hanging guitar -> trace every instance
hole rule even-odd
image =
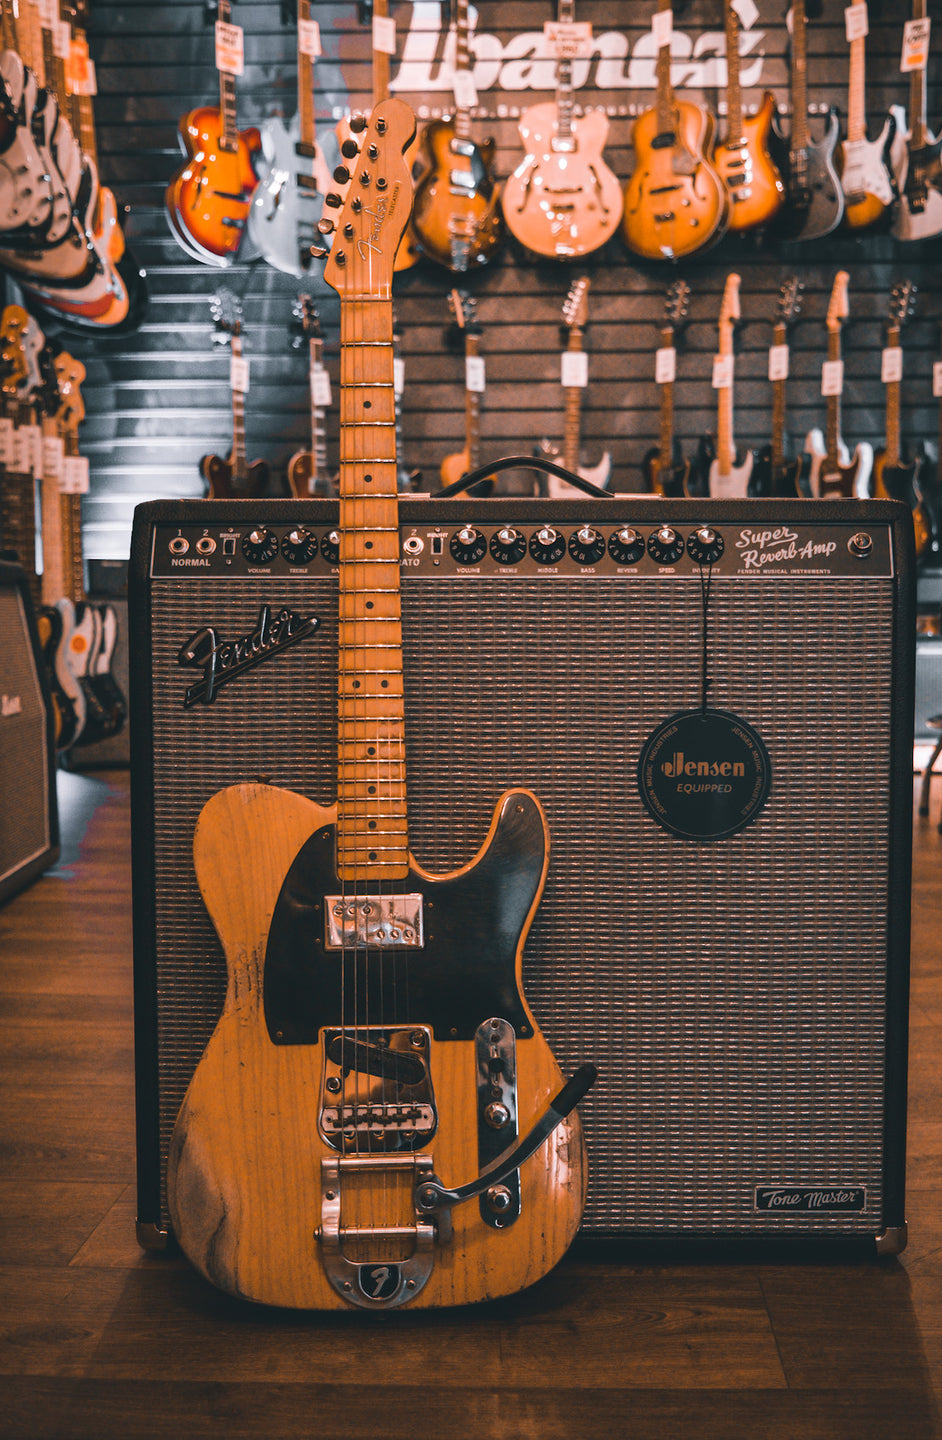
[[[307,344],[309,363],[308,371],[310,406],[310,449],[296,452],[288,461],[287,478],[291,492],[298,498],[335,493],[335,488],[327,472],[327,441],[324,418],[325,401],[318,391],[324,386],[323,341],[319,317],[311,296],[301,293],[294,307],[294,316],[300,328],[300,334],[292,344]]]
[[[562,449],[546,439],[541,442],[539,453],[546,458],[559,461],[565,468],[602,489],[606,487],[611,475],[611,457],[607,450],[594,467],[580,466],[582,396],[588,382],[588,365],[583,343],[585,328],[588,322],[588,295],[590,280],[583,276],[571,286],[562,309],[562,324],[567,338],[561,361],[561,379],[565,392],[564,442]],[[551,472],[546,475],[547,494],[552,498],[570,497],[583,493]]]
[[[262,146],[258,128],[237,129],[234,73],[219,68],[220,103],[218,107],[204,106],[190,112],[179,121],[179,141],[187,159],[165,191],[165,208],[172,233],[184,249],[199,262],[219,266],[229,266],[239,252],[245,234],[252,197],[258,182],[253,163]],[[231,10],[229,0],[219,0],[217,26],[230,24]]]
[[[775,98],[770,91],[764,91],[758,111],[747,117],[744,113],[740,77],[740,54],[739,41],[742,25],[733,0],[724,0],[727,79],[727,110],[725,139],[715,148],[713,163],[730,196],[729,229],[737,233],[766,226],[781,210],[785,200],[785,187],[769,148],[773,118],[777,114]]]
[[[679,441],[674,434],[674,388],[676,368],[676,337],[686,319],[689,303],[690,288],[686,281],[676,280],[669,286],[665,301],[665,315],[660,334],[660,344],[656,365],[661,366],[659,425],[659,443],[647,451],[642,463],[646,490],[668,498],[684,497],[690,487],[690,461],[684,458]]]
[[[461,274],[490,261],[502,237],[503,226],[500,205],[500,187],[491,175],[496,142],[490,138],[478,146],[471,134],[471,106],[459,98],[461,83],[471,83],[468,0],[454,0],[456,30],[456,93],[453,119],[431,121],[422,133],[419,163],[422,169],[414,191],[413,228],[422,253],[453,271]]]
[[[771,441],[760,450],[754,471],[753,486],[755,496],[779,498],[810,497],[811,456],[805,451],[795,459],[786,458],[786,394],[789,362],[788,339],[789,328],[796,320],[800,311],[803,283],[794,275],[782,283],[769,358],[769,374],[773,392]]]
[[[791,127],[788,139],[787,202],[781,213],[782,230],[789,239],[804,241],[822,238],[840,225],[844,211],[844,198],[835,163],[835,155],[839,134],[839,118],[833,106],[828,112],[826,132],[819,141],[812,140],[809,127],[807,84],[807,20],[805,0],[793,0],[791,8]]]
[[[213,454],[202,456],[198,468],[207,485],[210,498],[242,498],[259,496],[267,489],[269,474],[268,463],[260,459],[248,464],[246,455],[244,410],[247,381],[247,368],[242,349],[242,308],[240,299],[225,287],[216,292],[210,304],[215,324],[214,343],[231,347],[230,384],[232,412],[232,446],[226,458]]]
[[[899,201],[892,223],[892,233],[901,241],[918,241],[942,233],[942,135],[933,136],[927,126],[927,72],[925,67],[913,69],[910,76],[910,131],[900,153],[896,178],[899,194]],[[927,20],[927,0],[913,0],[913,20]]]
[[[806,437],[805,449],[811,454],[809,485],[813,498],[868,498],[870,478],[873,464],[873,449],[867,442],[859,442],[852,458],[841,434],[841,404],[843,384],[843,365],[841,347],[842,326],[849,313],[848,293],[849,273],[840,270],[833,281],[826,322],[828,341],[828,369],[822,372],[822,389],[826,391],[827,421],[826,439],[816,427]]]
[[[742,498],[749,494],[754,458],[751,449],[741,456],[737,452],[733,433],[734,348],[733,338],[735,325],[740,318],[740,275],[730,274],[726,279],[718,324],[718,352],[714,362],[714,385],[717,395],[717,423],[716,452],[709,469],[708,490],[711,498]]]
[[[723,237],[729,223],[730,203],[728,191],[709,159],[714,129],[714,118],[704,107],[677,99],[671,81],[671,52],[670,29],[667,25],[659,39],[656,68],[657,97],[655,106],[643,112],[634,123],[632,138],[636,166],[625,190],[622,231],[626,244],[635,254],[652,259],[678,260],[708,248]],[[658,0],[658,15],[672,15],[672,0]]]
[[[847,133],[838,153],[838,166],[845,203],[844,225],[851,230],[860,230],[878,225],[887,220],[897,197],[897,188],[894,169],[905,147],[905,112],[899,104],[891,106],[878,136],[872,142],[868,137],[866,114],[866,27],[862,33],[849,40],[850,55]]]
[[[883,365],[885,369],[885,443],[874,456],[871,486],[874,498],[899,500],[909,505],[913,518],[916,557],[921,560],[928,551],[932,537],[931,517],[926,507],[920,485],[921,456],[917,454],[909,461],[901,441],[901,416],[900,411],[902,368],[901,333],[914,312],[916,288],[911,280],[894,285],[889,304],[886,327],[886,347],[883,353]]]
[[[559,1069],[521,993],[521,950],[542,891],[548,861],[546,817],[532,792],[515,787],[500,798],[481,850],[468,864],[447,875],[430,875],[410,854],[408,843],[391,296],[395,251],[409,213],[410,173],[401,156],[415,128],[410,108],[394,98],[376,107],[366,127],[351,200],[343,208],[324,278],[341,293],[341,442],[337,808],[326,809],[301,795],[260,783],[229,787],[208,800],[193,837],[196,878],[228,960],[229,984],[223,1013],[190,1082],[171,1138],[167,1177],[168,1204],[176,1239],[193,1264],[224,1292],[271,1305],[331,1310],[437,1307],[494,1298],[531,1284],[560,1258],[579,1225],[584,1195],[583,1146],[573,1107],[595,1077],[588,1066],[560,1089]]]
[[[480,465],[480,410],[484,381],[484,363],[480,353],[481,326],[476,314],[476,302],[466,290],[454,289],[449,293],[449,301],[458,331],[463,341],[465,368],[465,444],[462,450],[446,456],[441,465],[440,472],[443,487],[450,486]],[[491,494],[497,479],[491,475],[472,487],[468,493],[479,496]]]
[[[567,259],[591,253],[601,247],[618,228],[622,212],[621,184],[601,157],[610,125],[601,109],[590,110],[577,119],[573,114],[572,60],[561,55],[556,64],[556,100],[526,109],[518,125],[525,156],[503,186],[502,207],[507,226],[517,239],[534,253],[552,258]],[[558,21],[565,26],[573,23],[574,0],[558,0]]]

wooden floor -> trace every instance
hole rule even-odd
[[[144,1255],[135,1240],[130,880],[127,775],[62,776],[65,851],[59,866],[0,910],[0,1437],[67,1440],[150,1437],[371,1437],[492,1437],[496,1440],[600,1440],[695,1437],[699,1440],[905,1440],[942,1435],[936,1408],[942,1373],[942,1122],[938,1110],[942,1036],[942,839],[936,832],[942,782],[936,782],[931,820],[916,821],[908,1249],[899,1260],[802,1263],[762,1258],[602,1261],[571,1253],[548,1279],[516,1299],[461,1313],[311,1316],[246,1307],[213,1291],[179,1257]]]

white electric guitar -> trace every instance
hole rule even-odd
[[[717,429],[716,452],[709,469],[709,494],[711,498],[741,498],[747,496],[753,467],[753,451],[747,450],[742,458],[738,457],[733,436],[733,398],[734,364],[733,332],[740,315],[739,293],[741,281],[739,274],[730,274],[726,280],[718,325],[718,349],[714,381],[717,392]]]
[[[611,455],[606,450],[596,465],[591,467],[580,465],[582,396],[587,382],[587,361],[583,347],[583,337],[588,318],[588,300],[589,278],[583,277],[572,285],[563,306],[562,319],[567,331],[567,343],[562,359],[562,381],[565,391],[565,417],[564,442],[562,450],[546,439],[541,442],[540,453],[549,458],[560,461],[565,468],[603,489],[607,486],[611,473]],[[547,493],[552,498],[572,497],[582,493],[559,477],[549,474],[547,478]]]

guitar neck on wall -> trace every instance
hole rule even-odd
[[[828,111],[826,134],[817,142],[812,139],[809,127],[807,72],[807,20],[805,0],[794,0],[791,9],[791,128],[788,141],[787,202],[781,214],[783,228],[789,238],[804,241],[818,239],[830,233],[841,223],[844,210],[843,193],[835,165],[835,155],[839,133],[839,118],[833,107]]]
[[[907,459],[901,440],[901,414],[900,410],[903,355],[901,340],[903,329],[914,312],[916,287],[910,280],[894,285],[889,304],[886,328],[886,344],[882,358],[885,392],[885,444],[875,453],[872,476],[872,491],[874,498],[896,499],[908,504],[912,510],[916,555],[921,559],[929,548],[932,532],[930,516],[925,506],[919,482],[921,456],[917,454],[912,460]]]
[[[716,453],[709,470],[709,494],[711,498],[742,498],[749,493],[754,458],[751,449],[740,459],[737,455],[733,429],[734,353],[734,327],[740,316],[740,295],[741,277],[731,273],[726,279],[718,324],[718,352],[714,361],[714,386],[717,396],[717,422]]]
[[[211,306],[216,325],[215,342],[230,345],[230,383],[232,414],[232,447],[226,458],[214,454],[202,457],[199,463],[200,472],[207,485],[209,498],[244,498],[262,495],[268,486],[269,471],[267,462],[260,460],[247,463],[245,437],[245,395],[247,388],[247,364],[244,359],[242,345],[242,306],[238,298],[229,290],[219,290],[213,298]]]
[[[562,450],[545,439],[541,445],[541,452],[548,457],[561,460],[563,467],[600,488],[605,488],[611,476],[611,456],[606,450],[595,466],[580,465],[583,394],[588,384],[588,359],[584,347],[584,334],[588,321],[588,295],[590,283],[588,277],[582,277],[571,285],[562,309],[562,322],[565,333],[565,346],[561,358],[561,379],[565,394],[564,440]],[[547,492],[551,499],[571,497],[581,492],[561,478],[550,473],[547,477]]]
[[[877,225],[888,218],[897,195],[893,160],[905,146],[905,113],[900,105],[891,106],[877,139],[869,141],[866,114],[866,33],[859,33],[850,40],[847,132],[839,151],[839,167],[845,203],[844,223],[849,229],[859,230]]]
[[[769,376],[772,387],[772,427],[770,443],[760,450],[754,480],[755,494],[764,497],[811,497],[810,480],[811,458],[806,452],[793,459],[786,457],[786,395],[790,358],[788,344],[789,328],[798,318],[804,285],[795,275],[782,282],[777,315],[773,330],[773,343],[769,353]]]
[[[287,477],[292,494],[298,498],[335,493],[327,471],[327,440],[325,422],[325,410],[329,400],[329,382],[323,364],[323,341],[319,317],[311,296],[301,293],[295,305],[294,314],[300,326],[302,343],[307,344],[310,411],[310,448],[295,453],[288,462]]]
[[[731,204],[728,229],[740,232],[765,226],[781,211],[785,200],[785,188],[780,173],[770,154],[769,144],[776,107],[775,98],[769,90],[764,92],[757,112],[747,116],[744,111],[740,79],[740,36],[742,25],[733,0],[724,0],[727,78],[727,113],[725,138],[715,149],[713,162],[729,193]]]
[[[465,441],[463,449],[445,457],[439,469],[443,486],[453,485],[464,475],[477,468],[480,463],[480,412],[485,380],[484,363],[480,348],[481,326],[477,318],[476,302],[467,291],[455,288],[449,293],[449,302],[457,328],[462,338],[464,355]],[[493,489],[495,477],[485,477],[481,484]],[[475,484],[470,493],[480,495],[485,492]]]
[[[678,498],[686,494],[689,486],[690,461],[684,458],[674,431],[674,390],[676,374],[676,338],[688,312],[690,290],[686,281],[673,281],[666,293],[664,322],[660,332],[660,343],[656,356],[656,378],[659,370],[659,444],[648,451],[644,458],[643,467],[646,489],[668,498]]]
[[[825,394],[827,409],[827,431],[825,439],[817,428],[807,435],[805,448],[812,456],[809,484],[813,498],[867,498],[873,459],[872,447],[864,442],[859,443],[851,458],[841,433],[841,404],[843,387],[842,326],[849,313],[848,295],[849,273],[839,270],[833,283],[827,314],[828,360],[822,372],[822,390]]]

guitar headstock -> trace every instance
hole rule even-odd
[[[224,287],[216,291],[210,301],[211,312],[215,324],[214,343],[222,345],[228,343],[231,337],[241,335],[243,310],[241,299],[230,290]]]
[[[449,304],[452,310],[458,330],[471,334],[478,334],[481,330],[480,323],[477,318],[476,301],[467,291],[456,288],[449,293]]]
[[[849,274],[845,271],[839,271],[835,277],[833,284],[827,313],[826,326],[829,331],[839,330],[843,321],[847,318],[849,313],[848,298]]]
[[[29,324],[29,315],[21,306],[9,305],[4,308],[0,322],[0,388],[4,394],[12,396],[20,389],[28,374],[29,370],[24,340]]]
[[[685,321],[688,313],[690,292],[690,286],[684,280],[674,280],[668,288],[665,299],[665,320],[667,325],[672,328],[679,328]]]
[[[354,167],[340,166],[334,173],[339,185],[350,181],[345,200],[334,194],[328,194],[318,229],[322,235],[337,234],[324,268],[324,280],[343,297],[360,301],[390,297],[396,251],[410,217],[413,189],[410,169],[403,156],[415,133],[415,117],[409,106],[395,97],[378,102],[368,119],[356,116],[350,123],[357,141],[345,142],[344,150],[357,150],[344,156]],[[339,210],[336,220],[327,214]]]
[[[888,328],[898,331],[902,329],[914,313],[917,287],[913,281],[908,280],[896,283],[891,293],[888,308],[887,322]]]
[[[55,357],[54,367],[58,389],[58,403],[55,414],[57,424],[70,431],[76,431],[85,416],[85,409],[80,387],[85,378],[86,372],[84,365],[67,352],[61,352]]]
[[[586,325],[588,317],[588,293],[590,282],[589,278],[583,277],[574,282],[570,289],[563,306],[562,317],[566,326],[571,329],[581,329]]]
[[[721,326],[734,325],[740,318],[741,312],[739,294],[740,296],[741,277],[735,273],[730,273],[726,280],[721,305],[719,321]]]
[[[293,321],[297,332],[292,338],[292,348],[299,348],[306,341],[320,340],[322,336],[320,318],[312,296],[301,292],[292,308]]]
[[[777,319],[779,324],[786,326],[794,323],[800,313],[804,288],[804,282],[799,280],[797,276],[791,276],[782,283],[778,304]]]

